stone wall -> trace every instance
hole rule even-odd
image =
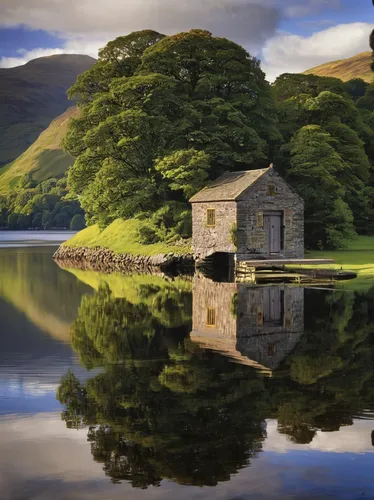
[[[196,259],[198,260],[217,252],[234,253],[236,249],[232,242],[231,231],[234,224],[236,224],[236,202],[218,202],[196,203],[192,203],[192,231],[193,235],[192,240],[192,248]],[[207,208],[214,208],[216,211],[216,227],[207,227]]]
[[[304,289],[300,287],[253,287],[244,285],[238,285],[238,309],[237,342],[236,347],[242,354],[255,359],[259,363],[273,370],[277,368],[280,364],[293,350],[304,331]],[[267,325],[266,320],[265,308],[270,306],[269,301],[278,299],[282,297],[282,324]],[[270,291],[277,292],[273,295]]]
[[[232,305],[237,289],[237,284],[233,283],[220,283],[212,281],[199,274],[195,274],[193,282],[193,330],[198,331],[227,339],[236,339],[236,326],[237,318],[231,311]],[[207,327],[207,308],[211,308],[216,310],[216,323],[215,327]]]
[[[192,272],[194,260],[192,255],[176,255],[172,253],[149,256],[135,255],[115,253],[108,249],[100,247],[93,248],[81,247],[70,247],[66,245],[61,245],[52,257],[62,267],[67,267],[98,271],[106,273],[117,272],[152,272],[157,269],[166,271],[173,269],[184,270],[188,268]]]
[[[300,287],[256,287],[248,285],[231,283],[217,283],[196,274],[194,278],[193,291],[193,330],[191,334],[191,339],[197,342],[203,347],[216,350],[244,364],[258,365],[273,370],[292,352],[304,331],[304,289]],[[274,307],[277,313],[277,303],[271,306],[270,302],[280,300],[281,320],[279,324],[268,324],[265,310]],[[215,309],[215,327],[207,327],[207,308]]]
[[[267,250],[265,242],[265,230],[263,224],[263,213],[267,211],[282,211],[284,228],[284,250],[280,256],[287,258],[304,258],[304,205],[301,199],[295,194],[284,180],[274,172],[270,170],[243,194],[238,201],[237,208],[238,246],[237,254],[239,259],[250,259],[266,254]],[[268,184],[275,186],[274,196],[268,194]]]

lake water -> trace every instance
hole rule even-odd
[[[213,281],[201,275],[174,279],[161,276],[124,276],[60,269],[51,259],[55,246],[29,246],[26,236],[12,245],[9,236],[0,250],[0,499],[7,500],[208,499],[374,499],[374,290],[357,293],[289,287],[261,287]],[[34,234],[33,244],[44,235]]]

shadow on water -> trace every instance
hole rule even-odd
[[[360,294],[307,289],[299,287],[255,287],[243,284],[214,282],[200,274],[188,281],[146,276],[130,277],[102,276],[92,273],[81,277],[97,291],[93,294],[84,296],[71,329],[73,347],[86,369],[101,367],[102,372],[83,382],[70,370],[62,380],[57,393],[58,400],[66,406],[62,418],[69,428],[86,428],[94,460],[102,464],[104,472],[114,482],[125,480],[140,488],[157,485],[166,477],[180,484],[211,485],[230,480],[233,474],[246,467],[261,453],[267,435],[266,421],[277,418],[277,430],[293,443],[304,444],[311,443],[319,431],[331,432],[353,424],[354,418],[372,418],[369,410],[374,408],[374,290]],[[370,446],[372,437],[369,433],[367,440]]]

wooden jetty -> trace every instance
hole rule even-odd
[[[314,267],[324,265],[333,264],[336,262],[332,259],[261,259],[255,260],[237,261],[235,264],[235,276],[237,281],[250,282],[257,284],[282,283],[309,284],[332,284],[337,281],[350,280],[358,277],[356,272],[328,268]]]

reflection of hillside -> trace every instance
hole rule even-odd
[[[52,250],[48,248],[14,248],[12,249],[1,249],[0,270],[0,296],[25,314],[39,328],[52,336],[65,342],[69,341],[69,326],[76,316],[82,294],[90,289],[78,282],[74,277],[58,268],[51,258]]]
[[[191,333],[191,340],[197,342],[200,346],[218,351],[243,364],[254,366],[268,373],[277,368],[285,357],[291,353],[304,331],[304,288],[290,287],[254,287],[250,285],[233,283],[220,283],[214,282],[200,275],[194,277],[193,294],[193,329]]]

